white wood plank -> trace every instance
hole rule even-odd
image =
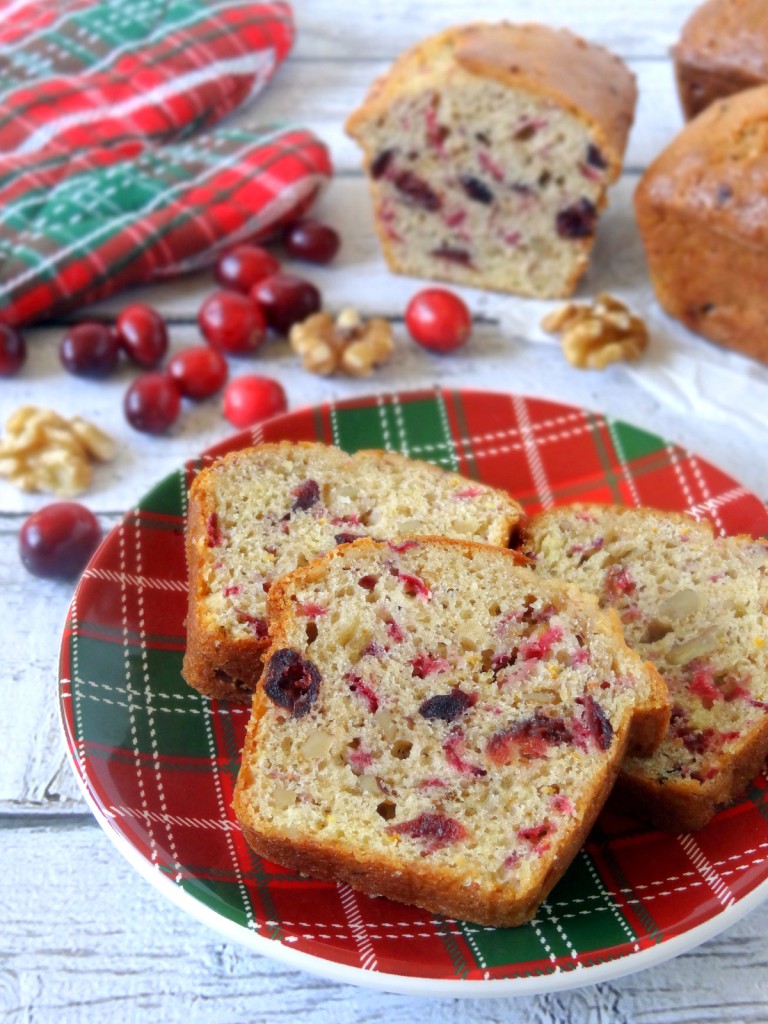
[[[639,975],[573,993],[516,1000],[413,1000],[330,983],[233,946],[170,905],[126,864],[88,816],[66,759],[58,718],[55,679],[60,636],[72,586],[34,579],[20,568],[15,539],[23,516],[49,499],[20,495],[0,481],[0,589],[4,599],[0,627],[0,895],[0,1019],[15,1024],[157,1021],[361,1023],[423,1019],[426,1024],[497,1022],[691,1024],[719,1020],[732,1024],[762,1024],[768,1017],[768,922],[760,912],[684,958]],[[457,0],[361,4],[355,0],[296,0],[298,45],[269,88],[238,120],[251,125],[276,118],[310,126],[329,143],[338,175],[317,208],[343,234],[344,248],[334,267],[294,267],[321,285],[328,309],[349,305],[393,318],[398,335],[397,360],[368,381],[314,378],[301,370],[284,342],[269,341],[257,358],[232,362],[232,373],[265,372],[282,380],[292,405],[434,383],[522,391],[607,411],[704,453],[768,499],[768,457],[758,441],[768,427],[768,370],[698,339],[661,314],[652,295],[630,205],[636,174],[628,173],[615,190],[580,298],[608,289],[628,300],[648,318],[653,338],[650,354],[635,366],[617,366],[603,374],[573,371],[537,326],[547,304],[464,289],[479,324],[467,349],[447,359],[431,356],[407,340],[400,319],[407,300],[422,283],[389,274],[377,249],[357,150],[343,132],[342,123],[374,79],[402,49],[436,30],[474,18],[532,20],[567,26],[623,55],[639,77],[640,101],[627,155],[630,172],[646,166],[681,124],[667,51],[697,0],[671,0],[639,6],[626,0],[598,0],[578,5],[558,0],[488,0],[475,10]],[[113,466],[101,468],[86,499],[107,525],[185,458],[231,432],[215,401],[188,408],[168,438],[147,438],[129,429],[121,413],[122,395],[133,373],[126,367],[111,381],[91,384],[62,373],[56,351],[61,329],[30,330],[30,359],[20,377],[0,383],[0,421],[23,400],[93,417],[119,440],[122,453]],[[199,341],[193,315],[213,284],[208,274],[136,293],[173,317],[173,349]],[[121,296],[99,308],[108,317],[128,301]]]
[[[418,999],[333,983],[286,966],[225,940],[169,903],[132,870],[97,827],[75,820],[65,825],[9,819],[0,844],[0,907],[4,925],[0,939],[0,1019],[9,1024],[95,1024],[157,1021],[163,1024],[258,1022],[293,1024],[298,1020],[352,1024],[422,1021],[426,1024],[597,1024],[701,1024],[718,1021],[728,1024],[765,1024],[765,987],[768,922],[758,911],[698,950],[657,968],[609,983],[557,995],[486,999]]]
[[[640,5],[612,0],[592,0],[588,3],[568,3],[563,0],[518,0],[513,6],[506,0],[485,0],[483,4],[471,6],[461,0],[444,0],[436,5],[419,0],[398,0],[361,4],[359,0],[301,0],[295,5],[298,33],[295,55],[299,57],[317,57],[344,59],[350,56],[391,59],[406,47],[449,26],[479,20],[491,22],[503,20],[536,22],[569,28],[588,39],[610,47],[623,56],[664,54],[677,38],[681,26],[697,4],[697,0],[668,0]]]

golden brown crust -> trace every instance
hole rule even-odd
[[[403,53],[386,73],[374,81],[362,105],[348,117],[344,130],[356,138],[362,124],[386,110],[393,97],[403,90],[415,90],[429,77],[441,51],[450,50],[456,64],[473,74],[495,80],[511,86],[522,86],[552,100],[589,123],[601,138],[611,170],[611,180],[618,176],[628,134],[633,121],[637,92],[634,76],[620,58],[566,30],[532,23],[518,25],[504,22],[498,24],[482,23],[455,26],[420,42]]]
[[[210,490],[205,479],[198,476],[189,490],[186,537],[186,554],[188,570],[189,590],[186,626],[187,636],[182,672],[187,683],[208,697],[248,702],[261,672],[263,651],[269,646],[268,640],[230,637],[225,630],[206,620],[202,611],[205,590],[204,573],[204,540],[212,510]],[[220,465],[225,459],[221,459],[212,465]]]
[[[756,358],[768,361],[765,325],[768,320],[768,295],[763,285],[768,233],[768,191],[765,186],[765,164],[768,151],[768,86],[760,86],[713,104],[685,127],[647,169],[635,193],[635,210],[653,284],[660,303],[667,312],[707,338]]]
[[[715,101],[766,82],[768,78],[768,8],[763,0],[710,0],[695,10],[683,27],[679,41],[672,49],[680,99],[686,118],[691,118]]]
[[[607,50],[589,42],[569,31],[536,24],[517,25],[506,22],[498,25],[472,25],[457,31],[455,55],[457,62],[472,73],[487,76],[510,86],[521,85],[550,99],[575,115],[589,122],[598,139],[601,150],[609,160],[612,181],[620,174],[623,155],[634,115],[637,93],[635,78],[621,59]]]
[[[632,808],[632,813],[639,814],[663,831],[681,832],[696,831],[704,827],[717,812],[733,803],[760,771],[768,755],[768,720],[762,729],[749,735],[740,747],[721,760],[718,775],[702,783],[692,779],[671,778],[662,782],[626,772],[620,773],[616,787],[616,799],[624,806]]]

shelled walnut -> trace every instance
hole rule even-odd
[[[339,370],[351,376],[358,377],[368,376],[374,368],[387,362],[390,358],[394,349],[391,324],[385,319],[373,318],[364,322],[355,309],[343,309],[334,320],[330,313],[319,312],[293,327],[290,332],[290,345],[302,358],[304,368],[319,375],[330,375]]]
[[[635,361],[648,346],[648,333],[645,323],[616,298],[603,292],[597,296],[591,305],[571,303],[559,307],[542,320],[541,327],[549,333],[560,333],[564,355],[570,364],[580,368],[603,369],[611,363],[620,360]]]
[[[82,493],[92,482],[92,461],[109,461],[115,456],[115,445],[111,438],[94,424],[78,416],[68,419],[50,409],[33,406],[22,406],[13,412],[6,422],[0,445],[0,474],[24,491],[38,491],[49,492],[62,497],[71,497]]]

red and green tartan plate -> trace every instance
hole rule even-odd
[[[740,801],[694,835],[667,836],[614,813],[604,812],[584,848],[530,925],[514,929],[495,929],[433,916],[418,909],[360,895],[344,886],[304,878],[256,856],[246,844],[230,808],[248,708],[209,701],[187,687],[180,674],[185,638],[186,581],[183,543],[186,490],[199,466],[224,452],[263,440],[317,439],[347,448],[376,447],[398,450],[507,489],[529,509],[582,499],[654,506],[708,516],[722,532],[768,533],[768,514],[760,500],[708,462],[644,430],[581,409],[539,399],[470,391],[424,391],[352,400],[294,412],[230,439],[160,482],[110,533],[86,570],[73,599],[61,648],[60,703],[72,763],[100,823],[135,867],[173,901],[227,936],[263,953],[334,979],[400,992],[458,996],[517,994],[563,989],[616,977],[663,961],[715,935],[768,896],[768,780],[761,773]]]

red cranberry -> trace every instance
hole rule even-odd
[[[19,548],[21,560],[27,570],[38,577],[73,577],[82,571],[101,540],[101,527],[94,514],[87,507],[75,502],[56,502],[43,507],[28,517],[22,526],[19,536]]]
[[[414,340],[429,350],[442,353],[452,351],[463,345],[469,338],[472,328],[471,316],[467,307],[460,297],[447,290],[435,288],[422,290],[413,296],[408,305],[405,314],[405,324]]]
[[[138,431],[153,434],[163,433],[174,423],[180,413],[181,401],[179,388],[172,378],[162,372],[156,371],[141,375],[129,386],[124,398],[124,410],[127,421]]]
[[[236,292],[228,291],[217,291],[207,298],[198,312],[198,323],[201,331],[208,343],[215,348],[236,355],[243,355],[255,352],[262,344],[266,331],[266,325],[263,313],[253,300]]]
[[[148,305],[136,304],[125,308],[118,317],[116,324],[117,335],[121,345],[132,362],[145,369],[153,368],[161,362],[168,350],[168,332],[165,322],[158,312]]]
[[[321,297],[317,288],[309,281],[284,273],[277,273],[258,283],[251,291],[251,296],[259,305],[270,327],[278,333],[285,335],[295,323],[301,322],[321,308]]]
[[[589,199],[583,198],[559,212],[556,217],[556,228],[558,236],[564,239],[576,239],[590,237],[595,233],[598,215],[595,205]]]
[[[302,658],[299,652],[290,648],[284,648],[276,650],[267,665],[264,675],[264,692],[277,706],[290,710],[292,718],[300,718],[307,714],[316,700],[322,680],[320,671],[312,661]]]
[[[24,339],[21,334],[9,325],[0,323],[0,377],[6,377],[13,376],[21,367],[26,359],[26,347]]]
[[[196,400],[206,399],[222,388],[228,376],[228,363],[221,352],[206,345],[202,345],[183,349],[172,356],[167,367],[167,372],[175,382],[181,394],[185,397]]]
[[[284,243],[287,251],[292,257],[320,264],[328,263],[333,260],[340,247],[340,239],[338,233],[331,227],[317,220],[307,219],[295,223],[287,229],[284,238]]]
[[[60,343],[60,359],[66,369],[76,375],[93,378],[105,378],[116,368],[119,356],[119,341],[109,325],[97,322],[84,322],[72,326],[65,334]]]
[[[272,254],[260,246],[243,244],[221,255],[215,264],[214,274],[216,281],[223,287],[247,294],[256,283],[280,270],[280,263]]]
[[[242,429],[253,425],[287,409],[287,399],[283,388],[278,382],[270,378],[253,375],[245,375],[232,380],[225,390],[223,402],[224,415],[234,426]]]

